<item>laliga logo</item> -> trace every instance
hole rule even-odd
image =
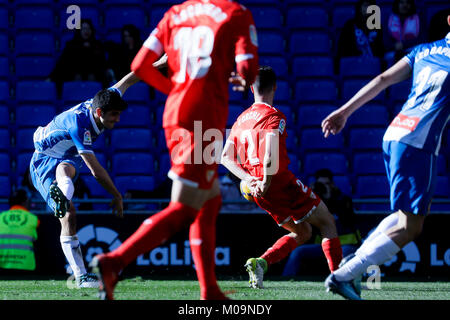
[[[411,242],[402,248],[402,252],[404,253],[406,259],[407,260],[402,263],[400,267],[399,272],[402,272],[408,270],[414,273],[416,268],[416,264],[421,261],[420,260],[420,253],[418,249],[418,248],[414,242]],[[389,261],[384,264],[384,265],[388,267],[390,266],[398,260],[398,255],[396,255]]]

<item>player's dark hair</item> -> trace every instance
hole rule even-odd
[[[269,66],[260,66],[258,73],[258,74],[253,85],[254,90],[256,90],[260,95],[271,91],[276,84],[276,75],[273,69]]]
[[[126,109],[128,105],[122,98],[119,93],[113,90],[107,89],[103,89],[98,92],[93,98],[92,107],[95,109],[99,107],[104,114],[110,111],[122,111]]]
[[[9,206],[11,207],[15,205],[23,205],[27,203],[28,197],[26,190],[22,189],[18,189],[14,191],[9,198]]]
[[[320,169],[315,172],[315,176],[316,180],[321,177],[325,177],[330,179],[330,181],[333,181],[333,174],[330,169],[324,168],[322,169]]]

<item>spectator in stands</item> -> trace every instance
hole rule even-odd
[[[320,169],[315,174],[315,181],[312,186],[313,191],[323,200],[335,218],[337,230],[339,235],[344,257],[354,252],[361,243],[361,238],[360,233],[357,227],[356,215],[353,209],[353,203],[351,198],[343,193],[333,182],[333,173],[328,169]],[[301,266],[307,264],[309,260],[323,260],[325,266],[326,264],[321,247],[321,238],[319,234],[313,235],[310,243],[301,245],[292,251],[285,266],[283,273],[284,276],[293,276],[298,274],[301,269]],[[313,232],[317,233],[314,228]]]
[[[94,81],[101,82],[104,87],[107,87],[106,72],[106,58],[104,48],[101,42],[95,36],[95,29],[90,19],[81,19],[81,29],[75,29],[74,38],[67,43],[54,69],[50,75],[50,79],[56,84],[59,94],[61,94],[63,83],[67,81]]]
[[[105,48],[108,54],[108,58],[107,62],[108,68],[108,81],[112,82],[116,82],[130,72],[131,63],[142,45],[142,42],[139,29],[135,26],[131,24],[123,25],[121,32],[121,43],[119,44],[113,41],[107,41],[105,44]]]
[[[394,0],[392,8],[392,12],[389,17],[387,27],[387,32],[385,32],[385,47],[387,52],[385,55],[385,59],[389,67],[390,66],[400,59],[413,48],[413,47],[422,42],[420,38],[420,19],[416,9],[416,6],[414,0]]]
[[[359,0],[355,5],[355,16],[346,22],[343,27],[337,43],[337,51],[335,63],[336,65],[336,70],[338,70],[339,62],[342,57],[354,56],[377,57],[383,58],[384,52],[384,47],[381,29],[368,29],[367,25],[367,21],[370,15],[366,12],[369,5],[376,5],[376,0]]]
[[[432,42],[445,38],[445,37],[450,30],[450,26],[446,21],[446,17],[450,15],[450,8],[449,8],[438,11],[436,14],[434,14],[429,23],[429,27],[428,42]]]

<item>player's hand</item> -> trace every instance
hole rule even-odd
[[[112,207],[113,213],[114,214],[118,217],[123,218],[123,201],[122,196],[118,196],[113,199],[110,204],[110,207]]]
[[[232,72],[230,77],[229,79],[229,83],[233,84],[232,89],[234,91],[245,91],[247,86],[246,80],[240,76],[240,75],[235,72]]]
[[[344,112],[339,109],[330,114],[323,120],[321,124],[322,128],[322,132],[324,133],[324,137],[326,138],[328,137],[330,133],[334,135],[338,134],[344,127],[346,123],[347,119],[347,116],[345,116]]]
[[[259,180],[255,189],[255,196],[259,198],[264,196],[267,192],[270,186],[270,180],[263,181]]]

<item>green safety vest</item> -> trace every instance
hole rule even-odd
[[[23,208],[18,206],[14,206],[10,210],[0,213],[0,268],[11,269],[34,270],[36,266],[33,243],[37,238],[37,232],[38,220],[37,216],[27,211]]]

